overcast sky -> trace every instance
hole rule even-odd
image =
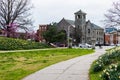
[[[87,20],[90,20],[91,22],[96,24],[102,27],[103,25],[102,19],[103,21],[104,19],[104,15],[107,11],[109,9],[112,7],[112,3],[116,1],[119,1],[117,0],[32,0],[32,3],[34,6],[32,13],[33,14],[32,16],[35,22],[34,21],[34,25],[35,25],[37,29],[40,23],[41,24],[48,24],[54,22],[59,22],[63,17],[67,19],[74,20],[74,13],[80,10],[81,9],[82,11],[87,13]]]

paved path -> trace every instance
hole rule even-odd
[[[36,49],[24,50],[12,50],[4,51],[0,51],[0,53],[4,53],[11,52],[24,52],[29,51],[33,51],[46,50],[52,50],[57,49],[55,48],[48,48],[44,49]],[[62,49],[62,47],[59,47],[61,48],[57,48],[58,49]],[[67,48],[65,47],[63,47],[63,48]]]
[[[55,64],[44,69],[36,72],[37,73],[34,73],[24,78],[23,80],[89,80],[88,76],[89,70],[91,63],[95,60],[101,55],[105,53],[105,49],[112,48],[110,47],[103,47],[103,49],[96,48],[96,50],[94,54],[87,55],[79,57],[65,61]]]

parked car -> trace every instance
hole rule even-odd
[[[85,47],[92,48],[92,45],[86,43],[85,45],[87,46]]]
[[[120,44],[116,44],[116,46],[120,46]]]
[[[59,47],[66,47],[66,44],[58,42],[55,42],[51,44],[54,44],[54,46]]]
[[[82,48],[92,48],[92,45],[86,43],[84,44],[79,44],[79,47]]]
[[[114,46],[116,45],[112,43],[112,44],[109,45]]]
[[[85,45],[83,44],[79,44],[80,49],[81,48],[85,48]]]

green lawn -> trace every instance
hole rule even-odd
[[[93,50],[77,49],[53,49],[51,50],[44,50],[34,51],[18,52],[1,53],[0,54],[0,80],[19,80],[32,73],[36,71],[46,67],[50,65],[54,64],[58,62],[70,59],[75,57],[84,55],[89,54],[94,52]]]

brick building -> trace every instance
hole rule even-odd
[[[118,37],[118,33],[119,33],[117,29],[114,27],[107,27],[109,28],[105,28],[105,45],[114,45],[118,44],[118,40],[119,42]]]
[[[39,29],[37,31],[36,36],[37,34],[36,41],[40,42],[44,42],[45,40],[43,36],[43,34],[46,30],[47,32],[48,26],[49,25],[39,25]]]

